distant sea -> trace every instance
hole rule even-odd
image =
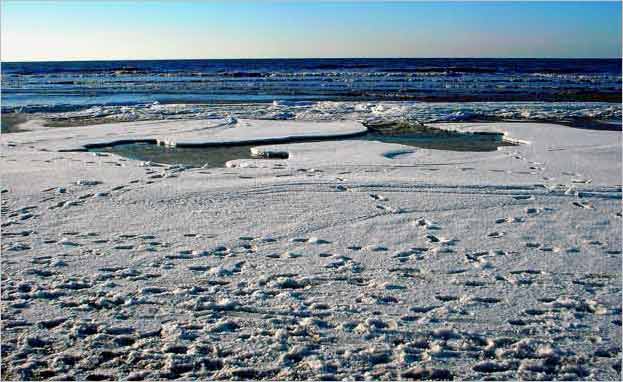
[[[450,104],[468,112],[484,102],[500,107],[507,104],[556,106],[556,110],[569,108],[593,111],[602,116],[603,109],[616,112],[604,115],[608,118],[619,117],[622,87],[621,59],[444,59],[282,59],[204,60],[107,61],[2,63],[2,111],[28,113],[63,113],[90,110],[106,115],[126,107],[123,111],[134,110],[139,112],[156,104],[194,105],[271,104],[282,107],[281,118],[297,117],[286,105],[302,106],[330,101],[364,105],[371,102],[403,101],[421,111],[429,103],[433,109],[435,103]],[[182,107],[183,113],[192,114]]]

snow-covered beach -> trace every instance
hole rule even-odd
[[[194,168],[137,161],[110,154],[71,151],[119,141],[155,141],[169,144],[258,143],[291,139],[350,136],[366,132],[359,122],[308,122],[213,119],[209,120],[131,122],[82,127],[39,129],[1,136],[2,237],[2,379],[316,379],[569,379],[620,380],[621,374],[621,133],[533,123],[449,123],[431,126],[466,133],[495,131],[514,144],[492,152],[458,152],[424,149],[372,141],[335,140],[262,146],[262,152],[288,152],[288,159],[248,159],[231,161],[226,168]]]

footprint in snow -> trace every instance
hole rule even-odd
[[[375,200],[383,201],[387,201],[388,200],[387,198],[383,196],[378,194],[372,194],[374,193],[370,194],[369,193],[369,197]]]
[[[533,200],[536,198],[532,195],[515,195],[512,197],[516,200]]]
[[[417,226],[424,227],[429,230],[439,230],[442,228],[438,224],[432,221],[430,221],[424,218],[419,218],[412,223]]]
[[[573,205],[580,208],[588,209],[592,209],[594,208],[591,203],[582,201],[576,201],[572,202],[572,206]]]
[[[489,232],[488,237],[495,238],[500,238],[504,236],[506,234],[503,232],[496,231],[491,233],[490,234]]]
[[[402,208],[396,207],[387,206],[383,205],[377,205],[376,207],[379,209],[386,211],[393,214],[399,214],[403,212],[404,212]]]

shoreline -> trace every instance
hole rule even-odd
[[[3,128],[2,133],[6,134],[51,128],[74,127],[95,126],[114,123],[125,123],[136,122],[136,120],[116,120],[104,117],[73,118],[59,119],[42,118],[39,113],[3,113],[1,118],[4,120],[8,118],[9,122],[3,121]],[[557,119],[531,119],[527,118],[523,119],[510,119],[490,117],[491,118],[474,117],[476,118],[469,118],[459,121],[435,121],[426,123],[507,123],[511,122],[518,123],[529,123],[552,124],[562,125],[573,128],[593,130],[616,131],[623,131],[623,123],[619,120],[603,120],[591,118]],[[381,124],[401,123],[405,122],[399,119],[395,120],[389,119]],[[142,119],[139,121],[153,122],[162,121],[161,117],[152,119]],[[197,120],[201,118],[179,118],[174,120],[183,121]],[[414,121],[408,123],[418,124],[422,122]],[[376,122],[364,122],[364,124],[370,124]]]

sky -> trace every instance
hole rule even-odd
[[[253,2],[163,1],[44,1],[2,0],[1,5],[1,37],[0,56],[3,61],[47,61],[70,60],[255,58],[356,57],[582,57],[621,58],[621,2],[527,2],[523,3],[497,2],[331,2],[257,1]]]

